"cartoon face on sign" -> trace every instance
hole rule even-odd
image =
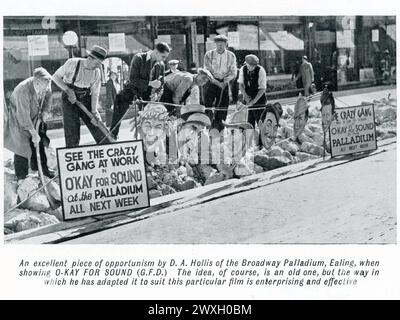
[[[278,126],[277,120],[275,114],[271,112],[267,112],[263,121],[261,119],[259,122],[261,141],[264,148],[269,149],[275,143],[275,139],[277,134]]]
[[[199,159],[199,154],[201,157],[202,148],[208,150],[207,137],[205,134],[204,130],[206,126],[212,125],[208,116],[201,112],[194,112],[186,117],[187,112],[185,115],[186,120],[180,119],[184,121],[178,133],[178,149],[182,160],[187,161],[190,163],[196,163]]]
[[[308,120],[308,107],[309,107],[305,98],[300,96],[296,103],[295,107],[294,120],[294,128],[293,126],[294,131],[294,135],[296,138],[300,136],[303,132]]]
[[[166,138],[166,122],[168,115],[166,108],[162,105],[152,104],[148,104],[140,114],[138,129],[141,137],[143,139],[144,147],[146,151],[154,150],[158,144],[163,143]]]

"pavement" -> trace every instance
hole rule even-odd
[[[70,244],[110,243],[117,244],[151,243],[164,244],[208,244],[267,243],[300,244],[379,243],[396,243],[396,148],[389,151],[334,167],[262,187],[173,212],[173,214],[165,214],[71,240],[63,243]]]

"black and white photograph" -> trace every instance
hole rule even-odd
[[[5,16],[3,22],[4,42],[4,234],[7,243],[259,243],[396,243],[396,127],[397,107],[396,84],[396,16],[23,16]],[[143,146],[124,142],[142,139]]]
[[[163,14],[158,10],[135,14],[134,9],[105,10],[112,3],[98,3],[103,10],[66,11],[52,16],[36,7],[33,14],[2,14],[3,146],[2,150],[3,202],[3,246],[9,250],[30,245],[54,249],[67,247],[70,253],[86,244],[100,251],[103,245],[168,245],[171,250],[187,244],[195,251],[198,245],[224,245],[234,251],[235,246],[247,245],[249,251],[281,245],[295,253],[297,245],[324,246],[327,254],[329,245],[352,246],[380,245],[385,250],[397,245],[397,11],[356,12],[316,10],[291,10],[268,11],[266,5],[242,12],[236,4],[226,12],[207,9],[168,10]],[[265,267],[263,275],[270,275],[267,266],[294,268],[287,276],[299,276],[295,267],[323,267],[322,276],[328,276],[328,267],[355,269],[364,265],[371,268],[369,277],[379,276],[379,260],[332,259],[328,264],[317,257],[268,261],[260,254],[259,259],[220,260],[220,267]],[[206,267],[218,266],[211,257],[185,264],[183,256],[165,263],[160,260],[154,276],[162,274],[164,267],[197,266],[196,276],[205,276],[204,280],[180,281],[191,273],[178,268],[176,281],[169,279],[168,285],[196,286],[208,284]],[[247,284],[221,274],[211,284],[218,286],[252,285],[254,273],[237,271],[237,276],[249,276]],[[349,276],[347,280],[327,279],[324,286],[356,284],[345,269],[332,269],[332,276]],[[116,264],[111,276],[120,276],[117,267],[154,266],[139,254],[137,262]],[[16,267],[27,268],[18,275],[31,276],[22,256]],[[97,269],[84,269],[82,276],[98,277]],[[303,285],[295,280],[287,279],[274,285]],[[306,277],[304,285],[320,285],[317,279],[308,281]],[[46,266],[58,267],[52,259]],[[161,278],[153,285],[165,285]],[[306,270],[305,276],[318,276]],[[85,284],[97,285],[84,278]]]

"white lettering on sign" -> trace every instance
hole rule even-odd
[[[374,106],[372,105],[366,105],[344,108],[336,109],[336,115],[330,127],[330,139],[332,152],[332,156],[336,156],[377,149],[375,126]]]
[[[74,148],[61,148],[57,150],[62,198],[62,207],[65,220],[84,217],[144,208],[149,206],[149,200],[144,160],[142,141],[129,141],[125,142],[103,145],[93,145]]]

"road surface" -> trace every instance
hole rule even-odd
[[[396,243],[396,148],[379,154],[338,166],[249,191],[222,198],[199,205],[85,236],[63,243],[98,244],[111,243],[115,244],[152,243],[170,244],[183,243],[220,243],[236,244],[241,243],[320,243],[325,244],[348,243]]]

